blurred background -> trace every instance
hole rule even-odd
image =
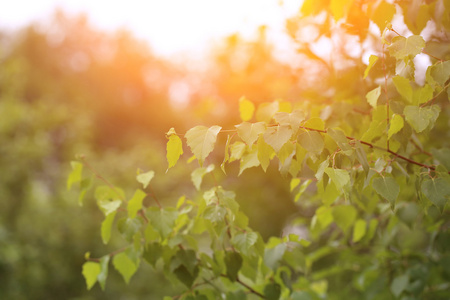
[[[148,264],[142,267],[127,286],[111,266],[105,293],[97,285],[88,293],[81,272],[85,252],[90,251],[95,258],[121,247],[123,241],[118,236],[106,246],[101,243],[100,226],[103,217],[92,198],[86,197],[84,207],[79,207],[77,191],[68,192],[65,184],[71,161],[80,153],[108,180],[126,190],[129,196],[138,185],[135,179],[136,168],[156,171],[153,188],[163,204],[172,203],[181,195],[196,196],[189,174],[197,165],[184,163],[192,155],[186,147],[183,161],[165,175],[165,133],[173,126],[179,134],[196,125],[220,125],[227,130],[239,123],[238,100],[243,95],[257,104],[278,99],[289,102],[304,100],[336,106],[363,101],[370,86],[361,78],[370,54],[380,50],[378,27],[367,20],[356,20],[355,26],[331,31],[327,16],[299,19],[301,1],[210,1],[202,0],[180,1],[95,1],[17,0],[10,3],[0,2],[0,299],[158,299],[170,289],[176,294],[178,288],[165,281],[163,275],[153,272]],[[216,175],[226,189],[235,190],[244,212],[250,217],[250,226],[260,231],[264,238],[279,236],[286,221],[300,210],[292,201],[287,180],[281,177],[274,166],[265,174],[260,170],[247,170],[238,179],[238,162],[228,170],[228,178],[218,171]],[[208,160],[221,163],[226,136],[220,136],[216,153]],[[358,22],[367,22],[365,27],[356,26]],[[375,66],[373,73],[382,74]]]

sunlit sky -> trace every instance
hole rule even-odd
[[[130,30],[139,38],[147,40],[153,50],[158,54],[167,56],[185,52],[196,54],[202,53],[212,42],[216,42],[225,36],[237,32],[248,38],[256,34],[259,25],[268,25],[269,39],[278,44],[283,43],[284,20],[298,12],[302,0],[152,0],[16,0],[10,1],[0,0],[0,29],[16,30],[34,21],[46,21],[57,6],[72,15],[81,12],[87,12],[90,21],[95,27],[105,30],[113,30],[124,27]]]

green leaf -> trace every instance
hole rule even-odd
[[[274,116],[275,121],[280,125],[286,125],[290,126],[295,132],[298,129],[301,123],[305,118],[306,117],[304,112],[299,110],[295,110],[291,113],[281,112],[276,113]]]
[[[286,250],[286,244],[282,243],[281,243],[272,248],[268,249],[268,248],[265,249],[264,258],[264,262],[267,266],[273,270],[275,270],[276,269]]]
[[[242,174],[243,171],[247,169],[252,167],[256,167],[260,165],[260,163],[258,159],[258,149],[256,145],[251,151],[245,154],[242,158],[240,162],[240,170],[238,176]]]
[[[356,219],[357,215],[357,211],[356,208],[350,205],[341,205],[337,206],[334,206],[332,212],[333,218],[337,225],[345,232],[350,228]]]
[[[432,149],[431,151],[433,155],[433,157],[439,161],[447,170],[450,170],[450,149],[448,148],[444,148],[440,149]]]
[[[332,208],[327,206],[321,206],[316,210],[315,215],[317,217],[317,221],[319,222],[322,227],[322,228],[326,228],[327,226],[333,222],[333,215]]]
[[[354,244],[355,243],[359,241],[363,238],[366,233],[366,230],[367,226],[366,221],[362,219],[358,219],[355,223],[353,230],[353,236],[352,240]]]
[[[178,267],[173,270],[173,272],[176,276],[187,288],[191,288],[194,282],[198,275],[199,269],[200,268],[196,267],[194,274],[191,274],[184,265],[179,265]]]
[[[99,275],[98,273],[97,279],[103,291],[105,290],[106,281],[108,274],[108,269],[110,257],[109,255],[104,255],[100,260],[101,271]]]
[[[402,275],[401,275],[394,278],[391,284],[390,291],[393,293],[395,297],[399,297],[406,288],[408,286],[409,280],[409,276],[406,274]]]
[[[166,173],[171,167],[175,166],[179,158],[183,153],[182,141],[178,135],[174,132],[175,133],[168,135],[168,139],[169,139],[166,146],[166,152],[167,150],[166,158],[168,163],[168,167]]]
[[[103,243],[106,244],[109,242],[111,235],[111,231],[115,216],[117,212],[115,210],[114,212],[107,215],[101,225],[101,235]]]
[[[101,272],[101,268],[100,264],[96,262],[92,262],[88,261],[83,264],[82,269],[82,275],[84,276],[86,283],[88,291],[92,288],[97,281],[97,277]]]
[[[146,197],[146,193],[139,189],[138,188],[135,192],[135,193],[128,203],[127,209],[129,218],[134,218],[139,210],[142,208],[143,199]]]
[[[394,178],[390,177],[377,177],[379,178],[374,178],[373,181],[372,185],[376,192],[382,197],[386,199],[390,202],[391,206],[391,207],[395,207],[395,203],[398,196],[400,192],[400,188]]]
[[[217,136],[221,129],[221,126],[213,126],[209,128],[204,126],[197,126],[192,128],[186,132],[185,136],[187,143],[195,157],[198,159],[200,166],[203,166],[203,163],[206,158],[212,151],[216,142]]]
[[[125,199],[123,190],[116,187],[106,186],[108,185],[104,185],[102,186],[98,186],[95,191],[95,197],[97,201],[108,200]]]
[[[279,152],[283,145],[288,142],[292,135],[292,130],[289,126],[285,125],[281,125],[273,127],[269,127],[264,134],[264,139],[267,144],[270,145],[275,152]]]
[[[243,121],[247,121],[251,119],[253,116],[253,115],[255,108],[254,104],[250,101],[244,97],[241,97],[239,101],[239,108],[240,116]]]
[[[234,246],[240,251],[244,254],[247,255],[250,248],[251,247],[255,244],[258,238],[257,234],[254,232],[243,232],[245,233],[241,233],[234,235],[231,241]]]
[[[266,126],[264,122],[252,123],[245,122],[235,126],[237,128],[237,132],[240,138],[250,147],[251,147],[258,138],[258,136],[266,130]]]
[[[176,220],[178,216],[178,211],[172,208],[160,209],[156,207],[150,207],[148,211],[149,219],[154,228],[159,232],[162,238],[166,238],[173,230]]]
[[[375,108],[377,106],[377,102],[379,97],[381,94],[381,88],[380,86],[368,92],[366,95],[367,102],[373,107]]]
[[[407,78],[400,76],[396,76],[392,78],[392,79],[395,86],[400,95],[410,103],[414,102],[413,101],[413,91],[410,82]]]
[[[387,1],[382,1],[376,8],[373,13],[371,17],[371,19],[379,28],[381,33],[382,32],[383,32],[386,27],[387,23],[391,22],[396,11],[395,5],[390,3],[385,2]]]
[[[148,243],[145,248],[143,254],[143,258],[150,264],[154,267],[155,267],[156,263],[163,253],[163,246],[159,243]]]
[[[401,36],[397,36],[393,38],[390,46],[388,47],[390,55],[394,57],[399,60],[404,59],[410,59],[414,58],[418,54],[420,54],[422,50],[425,46],[425,41],[422,36],[417,35],[413,35],[407,38]]]
[[[435,178],[424,180],[422,184],[421,189],[425,196],[443,212],[445,206],[450,199],[450,182],[445,179],[441,177],[437,177],[439,178]]]
[[[319,153],[323,151],[324,145],[325,145],[322,137],[320,133],[315,131],[304,131],[298,135],[298,141],[301,146],[309,152]]]
[[[128,284],[130,279],[134,275],[137,270],[137,267],[134,262],[130,259],[126,253],[122,252],[117,254],[113,257],[113,263],[114,267],[122,276],[127,284]]]
[[[279,102],[277,101],[273,101],[275,102],[264,103],[260,104],[256,112],[256,120],[258,121],[265,122],[269,122],[277,111],[278,111],[279,107]]]
[[[348,142],[348,140],[343,131],[339,129],[328,129],[327,132],[330,137],[336,142],[339,147],[344,153],[345,155],[349,156],[353,154],[353,149]]]
[[[272,300],[276,300],[280,299],[281,291],[281,286],[277,283],[273,282],[266,285],[265,285],[263,293],[264,293],[265,299]]]
[[[155,172],[153,171],[149,171],[141,174],[139,170],[136,178],[137,181],[142,184],[144,189],[148,186],[150,182],[153,178],[155,174]]]
[[[240,270],[242,266],[243,260],[240,254],[236,252],[226,252],[225,258],[224,260],[226,267],[226,272],[228,279],[230,279],[234,283],[237,279],[239,270]]]
[[[389,140],[392,136],[393,135],[399,132],[404,126],[404,121],[401,115],[395,114],[393,114],[390,122],[390,126],[388,132],[388,138]]]
[[[375,64],[378,60],[378,57],[374,55],[371,55],[369,58],[369,63],[364,72],[364,80],[367,77],[370,71]]]
[[[423,132],[426,128],[430,127],[430,128],[434,127],[435,122],[438,117],[441,110],[438,105],[434,105],[430,106],[423,107],[413,106],[405,106],[404,111],[405,119],[417,133]]]
[[[327,167],[324,171],[330,178],[335,185],[338,190],[342,190],[350,181],[350,177],[348,171],[340,169],[335,169]]]
[[[216,167],[212,164],[209,165],[209,166],[205,168],[203,167],[198,168],[194,170],[191,174],[191,179],[193,183],[197,190],[200,190],[200,188],[204,175],[205,175],[212,172],[214,169]]]
[[[70,162],[72,170],[69,175],[67,181],[67,189],[70,190],[73,184],[81,181],[82,180],[82,176],[83,164],[79,162],[75,161],[72,161]]]

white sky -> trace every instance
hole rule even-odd
[[[225,36],[238,31],[245,37],[250,37],[256,33],[259,25],[269,25],[268,35],[277,44],[283,43],[284,20],[298,12],[302,0],[156,0],[21,0],[0,0],[0,29],[16,30],[36,20],[40,21],[46,20],[56,7],[60,7],[66,12],[72,14],[80,12],[87,12],[90,22],[100,29],[113,30],[122,27],[130,29],[139,38],[147,40],[152,48],[156,53],[168,56],[183,52],[198,54],[204,51],[211,41],[216,41]]]

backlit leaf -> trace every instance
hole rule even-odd
[[[323,139],[320,133],[315,131],[304,131],[298,135],[298,140],[300,145],[305,149],[310,152],[314,152],[318,153],[322,152],[323,149],[325,144],[324,143]]]
[[[390,46],[388,47],[390,55],[394,57],[399,60],[408,58],[410,59],[414,58],[418,54],[420,54],[422,50],[425,46],[425,41],[422,36],[417,35],[413,35],[407,38],[401,36],[397,36],[393,38]]]
[[[377,102],[379,97],[381,93],[381,88],[380,86],[368,92],[366,95],[367,102],[373,107],[375,108],[377,106]]]
[[[305,180],[301,185],[300,188],[295,197],[294,202],[298,202],[298,201],[303,193],[306,191],[307,187],[311,184],[312,180],[308,179],[309,180]]]
[[[191,174],[191,179],[193,183],[197,190],[199,190],[204,176],[205,175],[208,173],[212,172],[214,169],[215,168],[213,164],[211,164],[207,167],[200,167],[194,170]]]
[[[226,174],[225,168],[225,164],[229,159],[230,158],[229,153],[229,145],[231,140],[231,136],[229,135],[228,134],[227,141],[225,146],[224,155],[224,159],[221,165],[221,167],[222,171]]]
[[[255,108],[254,104],[250,101],[244,97],[241,97],[239,101],[239,110],[241,119],[245,122],[245,121],[249,121],[253,116],[253,115]]]
[[[246,144],[242,142],[238,141],[237,141],[231,145],[230,150],[231,154],[230,157],[229,162],[232,162],[236,160],[240,160],[242,156],[245,152],[246,148]]]
[[[440,87],[444,87],[446,81],[450,79],[450,60],[448,60],[444,62],[437,62],[437,63],[433,65],[428,67],[427,72],[427,80],[429,81],[431,75],[431,77],[432,81]]]
[[[252,167],[256,167],[260,165],[260,161],[258,159],[258,149],[255,145],[251,151],[246,153],[241,159],[240,164],[240,168],[239,175],[237,176],[241,175],[243,171],[247,169]]]
[[[122,252],[117,254],[113,257],[113,263],[114,267],[122,276],[127,284],[128,284],[130,279],[134,275],[137,270],[137,267],[134,262],[130,259],[126,253]]]
[[[267,144],[264,140],[263,135],[260,135],[257,142],[258,155],[257,156],[262,168],[263,168],[264,172],[266,172],[268,166],[269,166],[271,158],[274,153],[274,151],[271,146]]]
[[[378,60],[378,56],[372,55],[369,58],[369,63],[364,72],[364,80],[367,77],[370,71],[375,64]]]
[[[177,162],[179,158],[183,153],[182,141],[181,140],[179,136],[175,134],[172,134],[168,136],[169,141],[167,142],[166,149],[167,153],[166,156],[168,163],[168,168],[167,170],[176,165]]]
[[[237,128],[237,132],[240,138],[250,147],[252,146],[254,142],[258,139],[259,134],[260,134],[264,132],[266,128],[266,126],[264,122],[252,123],[244,122],[240,124],[235,126]]]
[[[142,184],[144,189],[148,186],[150,182],[153,178],[155,174],[155,172],[153,171],[149,171],[144,173],[139,173],[136,178],[138,182]]]
[[[350,181],[350,177],[348,171],[340,169],[336,169],[330,168],[329,167],[324,170],[325,172],[336,186],[338,190],[340,190],[344,188]]]
[[[277,111],[278,111],[279,107],[279,103],[278,101],[274,101],[274,102],[267,103],[263,103],[259,105],[257,110],[256,113],[256,120],[258,121],[265,122],[269,122]]]
[[[275,152],[279,152],[279,151],[284,144],[288,142],[292,135],[292,130],[289,126],[285,125],[278,125],[280,126],[269,127],[264,134],[264,139],[266,143],[272,147]]]
[[[196,126],[186,132],[185,136],[188,145],[195,156],[198,160],[201,167],[205,159],[212,151],[216,142],[217,136],[221,129],[221,126],[213,126],[209,128],[204,126]]]
[[[110,214],[115,212],[121,205],[122,201],[117,199],[115,200],[101,200],[97,201],[97,203],[100,209],[101,209],[105,216],[107,216]]]
[[[376,8],[373,13],[371,17],[371,19],[379,28],[381,33],[382,32],[383,32],[386,27],[387,23],[391,22],[396,11],[395,5],[387,2],[386,1],[382,1]]]
[[[283,112],[279,112],[274,115],[274,118],[276,122],[280,125],[289,125],[295,131],[297,130],[303,120],[305,119],[305,115],[303,111],[297,110],[295,110],[291,113]]]
[[[419,105],[427,102],[433,98],[433,89],[430,85],[426,84],[425,86],[418,88],[414,91],[413,96],[413,104],[415,105]]]

